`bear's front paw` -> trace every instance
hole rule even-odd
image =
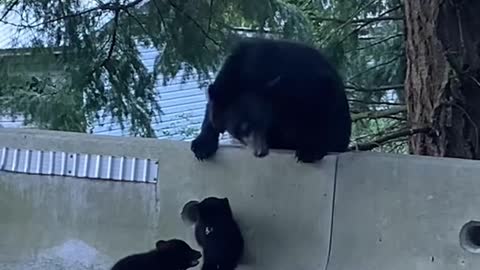
[[[192,141],[191,146],[191,150],[194,154],[197,159],[200,160],[204,160],[209,158],[213,156],[216,152],[218,148],[218,139],[213,138],[209,136],[205,136],[199,135],[197,138]]]
[[[327,153],[323,151],[302,150],[297,150],[295,153],[295,157],[297,158],[297,162],[308,163],[313,163],[316,161],[323,159],[324,155],[325,157]]]

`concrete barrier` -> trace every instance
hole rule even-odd
[[[250,151],[237,148],[221,148],[216,159],[206,162],[199,162],[193,158],[188,143],[136,138],[125,138],[54,132],[2,129],[0,133],[0,147],[22,148],[137,157],[158,160],[158,183],[139,183],[0,172],[0,269],[12,270],[67,269],[108,269],[114,261],[125,255],[150,249],[157,239],[182,238],[196,248],[192,229],[182,224],[179,215],[184,202],[209,196],[228,197],[245,236],[247,253],[239,269],[298,269],[303,270],[322,269],[333,270],[368,269],[396,270],[413,269],[478,269],[480,263],[480,225],[474,221],[480,221],[480,163],[476,161],[374,153],[347,153],[336,156],[332,155],[317,164],[297,164],[292,154],[273,153],[264,159],[253,158]]]
[[[480,255],[470,253],[461,247],[459,237],[462,227],[471,220],[480,220],[480,165],[478,161],[440,158],[364,153],[350,153],[339,156],[336,183],[331,253],[327,269],[332,270],[361,269],[383,269],[394,270],[417,269],[423,270],[434,269],[480,269]],[[478,250],[480,243],[480,230],[479,227],[468,236]]]
[[[33,269],[108,269],[114,261],[128,254],[150,249],[158,238],[182,238],[195,247],[192,228],[186,227],[181,221],[179,214],[184,203],[192,199],[200,199],[207,196],[228,197],[246,240],[247,255],[239,269],[245,268],[286,270],[295,269],[300,270],[325,269],[329,250],[335,169],[337,157],[332,155],[319,164],[297,164],[292,154],[273,153],[264,159],[254,159],[250,151],[241,149],[220,149],[217,158],[208,162],[200,162],[194,159],[188,143],[148,139],[126,138],[42,131],[1,129],[0,134],[0,148],[4,147],[110,155],[124,155],[158,160],[158,180],[157,184],[98,180],[53,176],[44,176],[5,172],[0,172],[0,269],[14,270]]]

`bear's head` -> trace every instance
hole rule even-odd
[[[166,265],[164,265],[170,269],[185,270],[199,264],[199,259],[203,256],[200,252],[191,248],[187,243],[182,240],[176,239],[169,240],[160,240],[156,242],[156,247],[155,251],[159,258],[161,258]]]
[[[244,93],[235,100],[227,104],[213,101],[209,101],[209,119],[215,129],[219,132],[227,131],[232,136],[246,146],[250,147],[253,151],[254,156],[261,157],[268,155],[269,151],[269,147],[267,143],[267,133],[271,123],[271,119],[272,111],[270,103],[258,95],[251,93]]]
[[[200,202],[195,200],[190,201],[185,204],[182,209],[181,214],[182,219],[185,223],[190,224],[200,223],[207,226],[219,219],[229,219],[233,218],[233,215],[230,206],[228,198],[207,197]]]
[[[253,150],[254,157],[263,157],[269,154],[269,147],[267,141],[268,132],[272,124],[273,113],[272,102],[272,96],[279,79],[279,77],[264,84],[259,88],[246,89],[243,91],[227,91],[214,84],[210,85],[208,91],[208,117],[210,122],[217,131],[221,133],[226,131],[233,137]]]
[[[207,197],[197,204],[198,217],[202,222],[207,224],[216,219],[231,219],[233,215],[230,206],[228,198]]]

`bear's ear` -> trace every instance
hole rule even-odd
[[[184,206],[181,212],[181,217],[184,222],[192,223],[196,223],[198,221],[199,217],[199,213],[198,206],[199,202],[195,200],[194,200],[187,202]]]
[[[156,243],[156,249],[159,251],[164,251],[170,247],[170,243],[168,241],[162,240],[158,240]]]
[[[226,197],[222,199],[223,203],[227,206],[230,207],[229,201],[228,198],[227,199]]]
[[[223,197],[222,202],[224,206],[224,209],[228,215],[233,215],[230,204],[229,205],[229,201],[228,198],[224,198]]]

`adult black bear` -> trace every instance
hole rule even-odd
[[[229,202],[227,198],[222,198],[208,197],[200,202],[196,201],[190,201],[184,205],[181,214],[183,220],[194,224],[195,237],[198,243],[203,249],[203,261],[202,270],[232,270],[236,268],[243,254],[244,248],[244,240],[238,225],[233,217]]]
[[[269,149],[287,149],[294,150],[298,161],[309,162],[320,160],[329,152],[343,152],[347,151],[351,133],[351,119],[343,81],[336,70],[317,49],[304,44],[291,41],[253,38],[248,38],[239,42],[227,58],[213,83],[208,87],[208,101],[200,134],[191,142],[191,149],[199,160],[208,159],[217,152],[219,134],[227,131],[235,138],[254,149],[254,156],[261,157],[268,155]]]
[[[199,264],[199,259],[203,256],[200,252],[191,248],[188,244],[181,240],[177,239],[173,239],[169,240],[160,240],[156,242],[156,248],[148,252],[131,255],[121,259],[110,269],[113,270],[130,270],[134,269],[139,270],[156,270],[160,269],[165,270],[185,270]]]

